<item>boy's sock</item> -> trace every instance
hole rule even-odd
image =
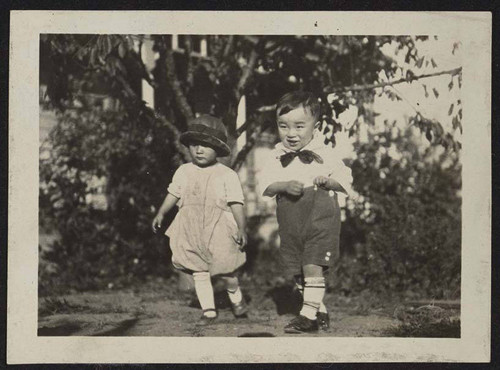
[[[323,301],[322,302],[321,300],[319,309],[318,311],[322,313],[328,313],[327,309]],[[304,288],[302,284],[303,283],[295,282],[297,288],[303,297],[304,289]]]
[[[323,304],[323,300],[320,304],[319,311],[321,313],[328,313],[327,309],[324,303]]]
[[[311,320],[316,320],[316,316],[319,309],[324,296],[325,290],[325,277],[307,277],[303,280],[305,281],[304,294],[304,301],[302,309],[300,312],[300,315],[304,316]]]
[[[209,272],[194,272],[193,276],[195,288],[196,293],[202,309],[205,317],[212,318],[216,316],[214,297],[213,289]]]

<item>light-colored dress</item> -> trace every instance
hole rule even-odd
[[[204,168],[188,163],[179,167],[175,174],[167,191],[180,199],[178,204],[179,212],[165,234],[170,237],[170,245],[172,252],[172,262],[175,268],[196,272],[209,271],[211,275],[223,274],[233,272],[245,262],[247,256],[240,249],[234,238],[238,230],[237,225],[228,203],[235,202],[243,204],[244,200],[241,185],[237,174],[229,168],[219,163]]]

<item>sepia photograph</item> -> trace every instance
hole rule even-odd
[[[40,39],[40,194],[39,335],[274,336],[292,331],[312,335],[355,336],[460,337],[461,185],[462,79],[460,39],[425,36],[387,36],[111,35],[41,34]],[[289,172],[276,159],[277,155],[306,151],[311,146],[323,163],[302,163],[302,157],[291,159]],[[269,196],[265,184],[295,181]],[[319,182],[319,176],[335,180],[341,187]],[[294,315],[303,321],[286,328]],[[275,215],[284,204],[282,221]],[[316,218],[324,212],[326,222]]]
[[[38,146],[32,149],[37,161],[34,201],[36,242],[32,288],[35,305],[29,322],[36,323],[34,342],[72,337],[139,338],[147,337],[198,340],[208,337],[223,337],[230,342],[248,338],[257,341],[291,340],[299,347],[302,340],[353,340],[385,338],[404,344],[406,339],[468,339],[464,327],[464,288],[470,275],[464,256],[464,204],[471,196],[463,184],[484,180],[464,175],[464,164],[474,150],[465,148],[471,135],[464,110],[473,105],[471,87],[463,82],[471,56],[465,34],[430,30],[426,32],[332,32],[332,27],[317,31],[319,21],[310,23],[314,32],[266,30],[218,32],[177,27],[177,31],[123,32],[123,27],[107,32],[89,32],[84,28],[71,31],[41,32],[31,42],[37,65],[31,93],[37,95],[36,122],[30,122]],[[333,350],[316,361],[341,359]],[[206,353],[201,362],[214,362],[214,357]],[[290,360],[301,361],[303,356],[297,352]],[[242,357],[228,357],[227,361],[242,362]],[[262,353],[257,362],[271,359]],[[481,222],[490,218],[483,210]],[[405,360],[397,355],[386,360]]]

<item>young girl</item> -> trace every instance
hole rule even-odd
[[[170,245],[172,252],[172,262],[175,268],[191,273],[193,277],[196,293],[203,311],[202,320],[208,322],[216,318],[213,289],[210,278],[218,274],[224,279],[235,317],[246,317],[247,308],[243,298],[235,272],[247,260],[243,250],[247,241],[245,219],[243,210],[244,198],[238,176],[235,172],[217,161],[217,156],[226,156],[230,154],[225,127],[220,119],[207,115],[201,115],[189,124],[188,131],[183,133],[180,138],[181,143],[187,146],[192,157],[192,162],[179,166],[168,188],[168,193],[153,222],[153,229],[156,233],[161,227],[164,217],[176,204],[180,210],[165,234],[170,237]]]

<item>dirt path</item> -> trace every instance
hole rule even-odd
[[[246,296],[249,301],[250,312],[248,318],[235,319],[232,314],[224,291],[220,290],[216,293],[216,301],[219,311],[219,317],[213,324],[202,325],[199,320],[201,312],[192,296],[182,295],[175,291],[144,290],[88,293],[75,294],[64,296],[40,298],[38,334],[45,336],[194,336],[287,336],[283,332],[283,327],[294,315],[300,304],[291,287],[284,286],[260,291],[247,286],[245,290],[253,293]],[[360,336],[370,337],[388,336],[387,331],[400,323],[389,312],[380,310],[358,314],[347,304],[339,304],[331,294],[327,294],[326,301],[330,311],[332,326],[329,331],[311,335],[318,336],[353,337]]]

